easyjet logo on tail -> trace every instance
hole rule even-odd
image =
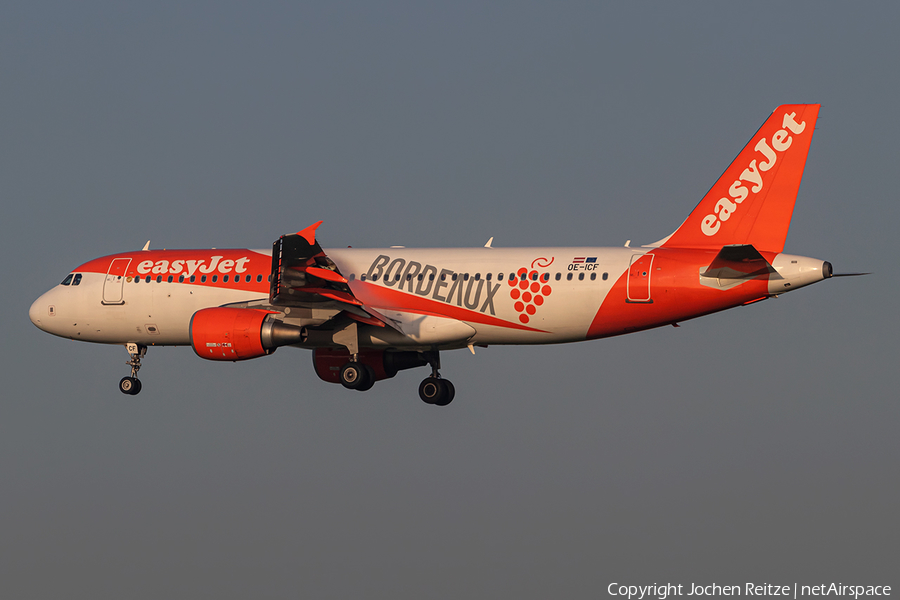
[[[707,236],[714,236],[720,229],[722,222],[727,221],[737,210],[739,205],[745,201],[751,194],[755,195],[762,191],[764,183],[762,174],[772,169],[778,161],[779,154],[784,152],[791,146],[793,139],[789,133],[798,135],[805,130],[806,122],[796,123],[796,112],[783,115],[782,127],[772,135],[771,145],[764,137],[753,148],[762,155],[762,162],[754,158],[741,174],[739,178],[732,183],[728,191],[729,197],[724,197],[718,200],[714,208],[714,213],[706,215],[702,220],[700,227],[703,234]]]

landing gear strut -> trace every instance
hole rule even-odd
[[[141,358],[147,353],[147,347],[133,343],[127,343],[126,348],[130,356],[130,360],[125,364],[131,367],[131,376],[122,378],[119,383],[119,388],[122,393],[130,395],[136,395],[142,390],[142,385],[140,381],[136,376],[141,367]]]
[[[422,400],[427,403],[439,406],[447,406],[454,399],[455,393],[455,389],[452,383],[448,380],[442,379],[439,372],[440,366],[440,361],[439,352],[435,350],[424,355],[432,369],[432,375],[423,380],[419,387],[419,395]]]
[[[372,388],[375,382],[375,373],[373,368],[359,361],[359,351],[358,330],[356,322],[351,322],[333,335],[333,340],[337,343],[345,346],[350,354],[350,362],[344,364],[340,372],[340,381],[345,388],[361,391],[366,391]]]

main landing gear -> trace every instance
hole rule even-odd
[[[413,352],[407,353],[414,355],[415,362],[398,367],[396,362],[385,368],[390,371],[387,377],[392,377],[398,370],[422,365],[425,361],[432,367],[432,375],[423,380],[419,386],[419,396],[425,403],[440,406],[447,406],[455,397],[455,388],[451,382],[441,378],[439,371],[440,367],[439,351],[419,352],[417,358]],[[365,391],[372,388],[376,380],[385,378],[384,372],[377,376],[372,366],[360,361],[360,354],[351,354],[350,361],[343,364],[340,370],[340,382],[346,388],[359,391]]]
[[[419,386],[419,395],[422,400],[427,403],[439,406],[447,406],[453,399],[455,395],[455,389],[452,383],[448,380],[435,377],[428,377],[421,382]]]
[[[147,353],[147,347],[133,343],[127,343],[126,348],[130,356],[130,360],[125,364],[131,367],[131,376],[122,378],[119,383],[119,390],[123,393],[129,395],[136,395],[141,391],[142,387],[141,381],[137,378],[137,374],[141,367],[141,358]]]
[[[418,390],[420,399],[426,403],[441,406],[446,406],[450,404],[455,396],[455,389],[452,383],[448,380],[442,379],[439,372],[440,366],[440,358],[438,350],[426,354],[426,357],[432,369],[432,375],[421,382]]]
[[[372,388],[375,382],[375,373],[373,368],[368,365],[358,362],[358,355],[353,355],[350,362],[346,363],[341,369],[340,374],[340,379],[343,386],[349,389],[360,391],[366,391]]]

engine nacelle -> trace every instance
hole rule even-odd
[[[287,325],[275,319],[270,315],[277,314],[266,310],[220,307],[204,309],[196,312],[191,319],[190,328],[191,344],[196,354],[204,359],[222,361],[234,361],[250,359],[270,354],[279,346],[300,343],[306,340],[306,329]]]
[[[428,364],[418,351],[391,351],[367,349],[361,349],[358,355],[358,361],[374,369],[375,381],[393,377],[398,371],[421,366]],[[340,383],[340,370],[350,359],[349,351],[344,348],[328,348],[318,347],[313,350],[313,360],[315,371],[318,377],[324,381],[332,383]]]

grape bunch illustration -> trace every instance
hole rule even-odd
[[[515,277],[507,280],[511,288],[510,296],[514,301],[514,308],[519,314],[520,323],[528,324],[531,318],[536,314],[538,307],[542,306],[547,296],[551,295],[552,289],[547,283],[550,277],[548,273],[539,274],[537,270],[529,271],[526,267],[522,267],[517,270]]]

